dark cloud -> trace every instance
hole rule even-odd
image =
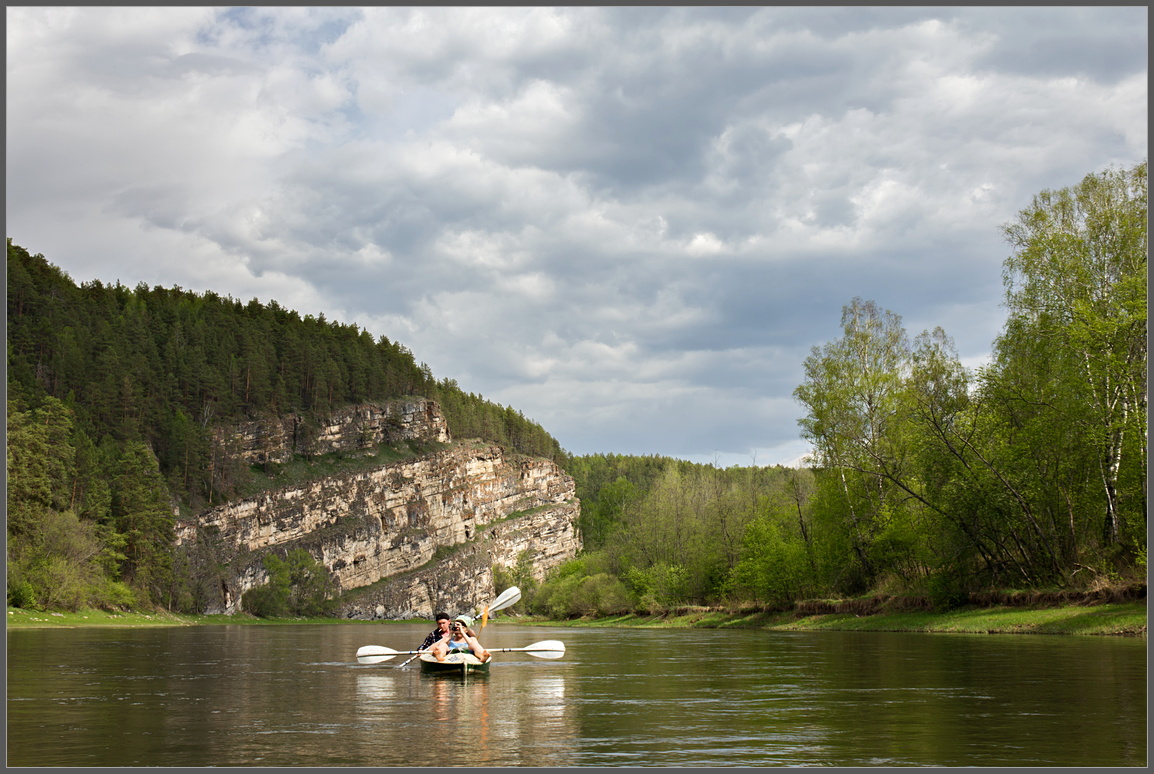
[[[1087,77],[1107,84],[1146,70],[1148,62],[1148,7],[1084,6],[1069,8],[1062,14],[1047,13],[1045,8],[1002,9],[990,14],[964,13],[961,18],[971,30],[992,30],[998,41],[986,55],[975,60],[975,67],[998,74],[1017,74],[1029,77]]]

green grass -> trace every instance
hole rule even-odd
[[[1121,635],[1146,635],[1147,609],[1144,603],[1119,603],[1087,607],[1078,606],[1042,609],[998,608],[960,610],[940,613],[912,613],[886,614],[858,617],[846,614],[809,617],[793,623],[783,624],[775,628],[798,630],[827,629],[873,631],[1044,634]]]
[[[704,609],[667,615],[640,615],[634,614],[565,621],[552,621],[531,617],[515,619],[521,623],[546,626],[680,628],[731,628],[794,631],[817,631],[821,630],[956,633],[1109,635],[1147,636],[1147,607],[1144,601],[1089,606],[1073,605],[1032,609],[1017,607],[968,608],[949,611],[886,613],[860,616],[847,613],[799,616],[788,613],[734,612]]]
[[[113,612],[98,610],[84,610],[76,612],[44,612],[8,607],[6,616],[8,629],[37,628],[113,627],[197,626],[202,625],[288,625],[341,623],[346,624],[358,624],[407,623],[402,621],[369,621],[321,618],[296,618],[262,619],[247,614],[229,615],[188,615],[165,612]]]
[[[788,613],[738,612],[702,608],[678,613],[646,615],[630,614],[591,619],[553,621],[533,616],[502,615],[501,622],[537,626],[674,628],[724,628],[796,631],[819,631],[823,630],[952,633],[1102,635],[1147,636],[1147,607],[1144,601],[1087,606],[1074,605],[1040,608],[1007,607],[969,608],[940,612],[903,612],[859,616],[846,613],[800,616]],[[100,626],[123,627],[224,625],[380,624],[408,622],[396,621],[307,618],[260,619],[249,615],[182,615],[165,612],[113,612],[89,610],[72,613],[31,611],[8,607],[7,628],[63,628]]]

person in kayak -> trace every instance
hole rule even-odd
[[[431,651],[439,662],[445,661],[448,654],[455,652],[470,652],[482,662],[487,661],[492,655],[480,644],[471,628],[473,622],[472,618],[466,615],[456,617],[451,623],[450,634],[433,645]]]
[[[452,620],[448,613],[440,612],[435,613],[435,620],[437,628],[428,634],[418,650],[427,651],[437,642],[450,634],[451,624]]]

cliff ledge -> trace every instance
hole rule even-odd
[[[493,595],[492,567],[511,567],[525,557],[535,578],[574,556],[581,547],[575,524],[580,510],[572,478],[551,461],[508,454],[499,445],[475,441],[452,441],[439,407],[432,400],[412,399],[347,408],[310,427],[298,417],[273,418],[217,430],[217,442],[224,453],[238,455],[251,464],[286,461],[295,454],[346,452],[410,440],[437,443],[439,451],[362,472],[324,478],[301,485],[287,486],[204,511],[177,526],[177,545],[211,547],[213,554],[226,559],[230,569],[214,613],[238,613],[243,592],[268,582],[262,559],[270,550],[284,555],[294,548],[304,548],[332,573],[344,595],[340,615],[352,618],[392,619],[430,617],[437,608],[461,613],[484,604]]]

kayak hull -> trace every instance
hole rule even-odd
[[[452,653],[447,655],[445,661],[440,662],[432,654],[421,654],[419,658],[422,672],[431,674],[460,675],[488,674],[491,661],[482,662],[470,653]]]

